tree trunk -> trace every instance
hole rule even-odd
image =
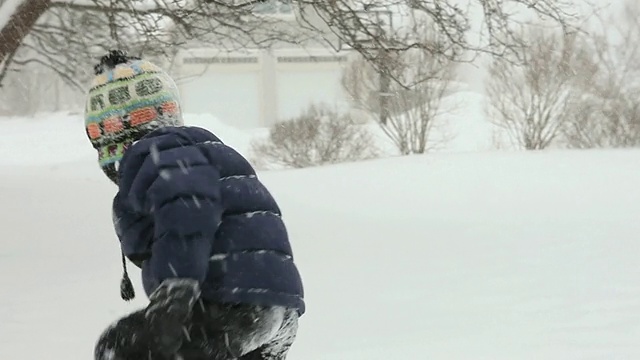
[[[17,8],[14,14],[12,14],[9,20],[6,24],[0,31],[0,64],[11,54],[15,52],[41,15],[49,8],[52,0],[25,0]]]

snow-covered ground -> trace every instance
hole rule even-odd
[[[470,120],[462,139],[451,151],[429,155],[386,159],[308,169],[263,172],[259,174],[280,203],[289,229],[296,258],[305,281],[308,312],[302,319],[298,338],[288,360],[500,359],[640,359],[640,189],[640,151],[554,151],[533,153],[489,151],[480,135],[486,129]],[[94,342],[105,326],[117,318],[146,304],[136,270],[131,271],[139,298],[128,304],[119,299],[120,253],[111,223],[111,199],[116,190],[96,167],[95,155],[84,135],[81,118],[48,115],[30,119],[0,120],[0,286],[0,359],[90,360]],[[208,127],[246,155],[251,136],[204,116],[190,117],[188,122]]]

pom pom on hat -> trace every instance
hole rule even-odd
[[[95,65],[94,68],[95,75],[102,74],[106,68],[111,70],[115,68],[118,64],[125,64],[133,60],[142,60],[138,57],[135,57],[126,55],[126,53],[120,50],[112,50],[107,54],[100,58],[100,63]]]

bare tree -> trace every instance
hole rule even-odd
[[[449,88],[455,67],[455,62],[448,57],[440,54],[433,54],[420,49],[412,49],[402,53],[392,52],[387,53],[387,68],[389,76],[399,81],[391,83],[387,82],[384,76],[376,76],[376,71],[371,64],[361,57],[351,63],[343,74],[342,85],[356,107],[366,111],[375,118],[383,131],[392,141],[401,154],[423,153],[440,144],[433,141],[432,132],[437,123],[438,117],[444,110],[440,105]],[[432,44],[435,48],[442,37],[430,27],[426,19],[414,26],[414,36],[423,38],[423,42]]]
[[[111,48],[116,47],[138,53],[159,53],[170,56],[172,52],[193,42],[204,43],[220,49],[238,49],[249,45],[267,47],[277,41],[300,43],[314,37],[330,35],[338,39],[341,44],[358,52],[381,74],[389,73],[392,67],[386,60],[386,52],[402,52],[412,49],[420,49],[428,53],[445,55],[453,58],[465,50],[484,51],[500,56],[521,45],[512,34],[514,23],[518,21],[507,8],[517,7],[560,24],[567,32],[574,28],[576,14],[571,13],[572,5],[571,0],[469,0],[483,11],[487,38],[479,46],[468,40],[471,14],[453,1],[379,0],[289,0],[297,11],[301,23],[308,31],[302,31],[298,25],[278,18],[261,16],[254,11],[254,6],[267,0],[28,0],[24,0],[0,31],[0,78],[9,69],[19,71],[28,63],[40,63],[50,66],[69,81],[74,82],[80,65]],[[438,31],[447,41],[434,44],[408,35],[414,17],[428,17],[436,26]],[[399,18],[396,26],[390,26],[389,21]],[[390,14],[385,21],[378,14]]]
[[[637,20],[640,16],[640,5],[637,1],[627,0],[621,13],[613,15],[609,18],[601,18],[599,23],[603,27],[598,31],[594,31],[588,39],[597,65],[597,71],[589,84],[583,88],[583,97],[582,106],[565,129],[565,135],[569,146],[577,148],[612,147],[640,147],[640,99],[637,95],[640,90],[640,24]]]
[[[50,67],[71,84],[79,86],[87,75],[88,66],[109,49],[118,48],[138,55],[153,56],[170,59],[179,49],[189,45],[208,46],[225,51],[242,49],[248,46],[267,47],[277,42],[301,43],[310,39],[307,33],[296,30],[295,23],[271,16],[264,16],[254,11],[254,1],[206,0],[156,0],[142,1],[120,0],[25,0],[2,29],[0,35],[0,79],[10,70],[18,71],[30,64],[40,64]],[[36,1],[39,5],[37,11],[30,11]]]
[[[61,79],[53,74],[48,68],[37,68],[27,72],[11,73],[5,80],[5,84],[7,91],[2,92],[0,98],[0,116],[18,115],[19,116],[31,116],[40,111],[58,111],[69,110],[80,104],[78,97],[65,96],[61,92]]]
[[[523,29],[522,36],[529,40],[530,46],[520,51],[521,64],[514,64],[499,58],[494,59],[489,69],[489,77],[486,88],[489,104],[487,111],[489,120],[506,131],[511,141],[522,148],[529,150],[539,150],[547,147],[562,134],[563,129],[581,105],[580,84],[585,83],[593,76],[594,67],[589,61],[581,38],[575,34],[570,35],[531,26]]]
[[[51,0],[13,0],[3,2],[0,6],[1,17],[6,19],[6,22],[0,24],[0,63],[10,61],[22,42],[24,37],[28,34],[41,15],[45,13],[51,4]]]
[[[487,53],[495,56],[508,58],[512,61],[518,61],[519,50],[527,45],[517,32],[524,14],[558,25],[566,33],[576,32],[581,17],[576,10],[576,3],[571,0],[471,0],[464,2],[445,0],[441,1],[429,0],[425,1],[407,0],[295,0],[300,9],[299,16],[301,25],[324,34],[342,46],[355,50],[380,73],[392,77],[393,65],[386,61],[388,52],[404,52],[414,48],[433,55],[448,57],[451,60],[462,61],[461,54]],[[436,43],[415,36],[416,19],[426,20],[443,39]],[[473,9],[482,13],[483,30],[475,40],[469,33],[476,16]],[[414,82],[402,84],[409,88]],[[421,79],[411,79],[418,83]]]

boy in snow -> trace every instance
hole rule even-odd
[[[96,76],[89,90],[85,118],[87,136],[98,153],[99,164],[104,172],[119,188],[113,202],[113,222],[121,245],[123,266],[126,257],[141,269],[143,285],[150,302],[148,306],[117,321],[102,334],[95,347],[95,360],[208,359],[283,360],[295,338],[299,316],[305,311],[301,278],[293,260],[292,251],[278,205],[257,177],[254,170],[243,157],[207,130],[184,126],[176,85],[166,73],[150,62],[112,50],[95,68]],[[125,268],[121,290],[123,299],[129,300],[135,296]]]

